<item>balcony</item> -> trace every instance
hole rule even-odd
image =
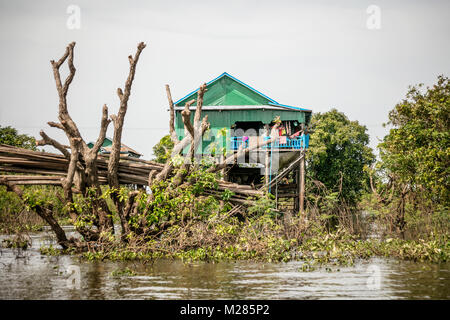
[[[299,150],[308,148],[309,144],[309,135],[298,136],[293,138],[285,137],[278,137],[273,143],[260,147],[263,149],[268,149],[287,150],[285,151],[292,150]],[[251,145],[257,142],[253,139],[247,139],[246,141],[242,141],[244,137],[230,137],[231,146],[230,146],[231,150],[238,150],[242,145],[242,148],[247,148]],[[258,137],[258,141],[262,138],[264,142],[271,138],[268,136],[262,137]],[[249,138],[255,138],[254,136]]]
[[[231,137],[230,139],[231,143],[231,147],[230,145],[231,150],[237,150],[242,146],[243,149],[249,147],[249,140],[243,141],[243,137]]]

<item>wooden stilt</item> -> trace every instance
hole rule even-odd
[[[304,207],[305,187],[305,159],[304,155],[305,151],[301,151],[301,156],[302,158],[300,162],[299,175],[299,206],[300,214],[304,215]]]
[[[222,169],[221,172],[222,178],[224,181],[228,181],[228,177],[226,171],[226,167]],[[222,164],[225,161],[225,157],[222,153],[220,160]]]
[[[265,154],[265,183],[266,185],[269,184],[270,165],[270,151],[268,147],[267,150]]]
[[[275,191],[276,205],[275,209],[278,209],[278,181],[276,182]]]
[[[270,165],[270,150],[269,146],[267,146],[265,154],[265,184],[268,185],[269,183]],[[265,126],[266,136],[269,136],[270,134],[270,130],[268,125],[266,124]],[[270,188],[271,187],[267,187],[267,192]]]
[[[294,207],[294,211],[298,214],[300,210],[300,162],[294,172],[295,176],[296,196],[294,200],[295,200]]]

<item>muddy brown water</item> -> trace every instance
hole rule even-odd
[[[146,263],[136,262],[87,261],[73,256],[42,256],[39,251],[39,247],[55,242],[50,233],[44,231],[32,234],[32,247],[25,251],[0,248],[0,299],[450,299],[450,263],[441,264],[419,263],[383,258],[374,258],[370,260],[357,262],[351,267],[324,266],[308,272],[301,271],[302,261],[283,263],[265,263],[244,261],[211,263],[204,262],[184,263],[178,260],[160,260]],[[132,276],[117,275],[118,271],[122,271],[127,268],[137,274]],[[6,236],[0,236],[1,241]]]

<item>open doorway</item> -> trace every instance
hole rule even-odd
[[[238,121],[234,124],[233,128],[235,132],[243,132],[247,133],[248,136],[257,136],[260,130],[264,128],[264,124],[260,121]]]

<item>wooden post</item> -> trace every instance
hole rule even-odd
[[[266,186],[269,182],[270,166],[270,150],[269,145],[266,146],[265,159],[265,182]],[[268,124],[265,125],[266,136],[269,136],[270,134],[270,129]],[[269,189],[265,190],[268,191],[268,190]]]
[[[276,190],[275,190],[276,206],[275,208],[277,211],[278,207],[278,181],[276,181],[276,187],[275,185]]]
[[[305,187],[305,151],[303,150],[300,155],[302,158],[300,161],[299,180],[299,204],[300,214],[304,215],[304,207]]]
[[[222,178],[224,181],[228,181],[228,177],[226,172],[226,168],[228,167],[224,167],[221,171]],[[221,163],[223,163],[225,160],[225,156],[222,154],[220,158]]]
[[[265,184],[267,185],[269,182],[270,164],[270,151],[268,147],[265,154]]]
[[[298,213],[299,211],[299,168],[298,166],[294,168],[293,169],[292,173],[293,183],[296,187],[295,191],[295,195],[293,198],[293,211]]]

